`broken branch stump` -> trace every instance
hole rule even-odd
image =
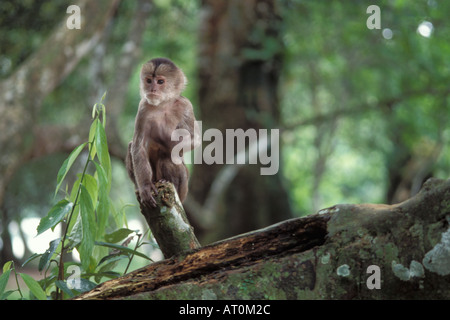
[[[188,220],[183,207],[176,191],[172,183],[168,182],[157,182],[155,185],[159,193],[154,197],[157,203],[157,207],[150,207],[143,205],[137,196],[141,212],[144,216],[165,258],[169,258],[177,254],[200,247],[200,245]]]

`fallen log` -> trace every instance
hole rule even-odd
[[[324,209],[313,215],[285,221],[263,229],[241,235],[183,253],[134,271],[122,277],[102,283],[91,291],[82,294],[75,299],[449,299],[450,292],[450,180],[433,180],[426,183],[419,194],[405,202],[395,205],[363,204],[359,205],[343,204]]]

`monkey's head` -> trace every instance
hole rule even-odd
[[[149,104],[157,106],[163,102],[177,98],[184,89],[187,83],[187,80],[182,70],[175,65],[172,61],[166,58],[155,58],[144,64],[141,70],[140,79],[140,92],[141,98],[146,99]]]

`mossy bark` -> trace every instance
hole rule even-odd
[[[144,216],[164,256],[168,258],[186,251],[201,247],[188,220],[181,202],[173,185],[168,182],[157,182],[156,187],[159,193],[154,197],[157,203],[157,207],[149,207],[142,205],[138,196],[138,201],[140,205],[141,212]]]
[[[164,260],[135,271],[121,278],[105,282],[89,292],[83,294],[77,299],[446,299],[450,298],[450,180],[429,180],[418,195],[398,205],[337,205],[320,211],[315,215],[289,220],[273,226],[229,239]]]

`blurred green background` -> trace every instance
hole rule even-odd
[[[372,13],[365,13],[371,1],[208,1],[155,0],[151,1],[121,1],[113,8],[92,47],[58,83],[45,92],[34,89],[12,98],[24,115],[0,123],[1,134],[7,137],[10,128],[21,141],[4,138],[1,146],[0,259],[0,265],[11,259],[22,262],[33,253],[45,251],[54,234],[35,238],[36,224],[57,200],[53,196],[58,169],[73,147],[87,138],[91,109],[105,91],[108,133],[113,169],[112,197],[116,214],[124,214],[130,229],[146,230],[147,226],[138,209],[132,184],[128,178],[123,163],[127,143],[133,136],[134,119],[139,101],[139,70],[142,63],[154,57],[167,56],[183,69],[190,82],[184,94],[194,104],[197,120],[202,120],[205,128],[280,128],[280,170],[276,177],[260,178],[251,165],[237,171],[229,183],[222,186],[222,193],[211,213],[204,213],[211,186],[222,172],[222,166],[191,165],[190,196],[186,208],[199,237],[204,244],[292,217],[308,215],[338,203],[395,203],[403,201],[417,193],[424,181],[431,177],[448,179],[450,167],[450,28],[449,24],[450,2],[433,0],[403,1],[377,1],[380,11],[380,29],[369,29],[366,23]],[[64,23],[69,16],[65,11],[72,1],[15,1],[1,0],[0,5],[0,81],[4,84],[0,104],[0,117],[13,108],[8,100],[6,84],[23,71],[31,59],[40,59],[39,65],[56,66],[37,53],[50,45],[47,39],[59,30],[68,38],[71,31],[88,40],[88,21],[83,21],[81,30],[67,30]],[[31,68],[26,77],[34,78],[37,85],[44,81],[42,73],[36,75]],[[144,251],[156,259],[162,257],[149,245]],[[110,10],[110,0],[99,3],[99,12]],[[89,7],[81,1],[82,15]],[[136,266],[146,262],[136,259]],[[63,56],[68,47],[59,51]]]

